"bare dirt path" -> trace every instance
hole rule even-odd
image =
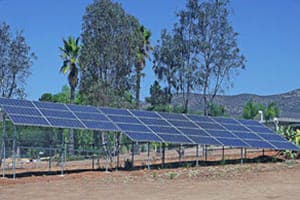
[[[16,181],[10,180],[0,180],[0,200],[29,199],[41,199],[48,200],[67,199],[78,200],[95,199],[130,200],[135,199],[152,200],[156,199],[169,200],[187,200],[198,199],[209,200],[220,199],[265,200],[274,199],[295,200],[300,199],[300,164],[288,165],[284,163],[279,163],[275,164],[263,164],[229,165],[213,167],[186,168],[148,171],[144,170],[129,172],[115,172],[107,174],[103,172],[89,172],[61,177],[57,176],[49,177],[38,177],[22,178]]]

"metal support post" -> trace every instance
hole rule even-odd
[[[149,171],[150,169],[150,142],[148,142],[147,145],[147,165]]]
[[[199,145],[196,145],[196,165],[198,168],[199,164]]]
[[[241,164],[243,164],[243,148],[241,148]]]
[[[223,145],[222,147],[222,159],[223,163],[225,159],[225,149]]]
[[[244,158],[247,159],[247,148],[245,148],[244,151]]]
[[[95,143],[93,143],[92,146],[93,146],[92,159],[92,168],[94,171],[94,161],[95,147]],[[95,141],[94,140],[94,142],[95,142]]]
[[[64,137],[64,133],[62,130],[62,136],[61,151],[61,176],[64,176],[65,160],[64,155],[65,155],[64,151],[65,153],[65,142]]]
[[[131,157],[132,163],[131,168],[134,169],[134,154],[135,148],[135,144],[136,143],[132,142],[132,159]]]
[[[120,152],[120,137],[121,137],[120,133],[118,133],[117,138],[117,159],[116,170],[118,170],[119,166],[120,156],[119,158]]]
[[[208,152],[207,151],[208,147],[209,146],[205,145],[205,162],[207,162]]]
[[[166,167],[165,166],[165,143],[162,143],[162,168]]]
[[[265,152],[263,148],[262,151],[262,156],[265,156]]]
[[[17,133],[17,129],[15,125],[14,127],[13,142],[12,149],[13,147],[13,179],[17,178],[16,177],[16,147]]]
[[[1,164],[2,166],[2,175],[3,179],[5,176],[5,172],[6,158],[6,146],[5,142],[6,138],[6,119],[4,113],[3,115],[3,120],[2,135],[2,147],[1,145],[2,150],[2,154],[0,158],[2,158],[3,159]]]

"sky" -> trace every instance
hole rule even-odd
[[[267,95],[281,93],[300,88],[300,26],[299,22],[300,16],[300,1],[296,0],[231,0],[233,14],[230,19],[235,31],[239,33],[238,44],[247,61],[245,70],[240,71],[239,75],[233,81],[234,87],[224,93],[230,95],[245,93],[253,93],[261,95]],[[45,92],[58,93],[67,82],[67,77],[59,73],[59,69],[62,64],[58,47],[62,45],[62,38],[72,35],[79,36],[81,32],[82,19],[87,5],[91,4],[93,0],[0,0],[0,23],[5,22],[9,24],[13,31],[23,30],[27,42],[38,57],[31,70],[32,74],[27,81],[26,89],[27,99],[36,100]],[[151,30],[153,46],[159,38],[162,28],[171,29],[176,20],[175,13],[184,7],[186,0],[118,0],[126,11],[138,18],[141,23]],[[141,97],[143,98],[149,94],[149,87],[155,79],[152,69],[151,63],[148,63],[144,72],[146,76],[143,80],[142,84]]]

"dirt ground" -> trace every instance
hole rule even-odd
[[[91,199],[110,199],[114,200],[121,199],[123,200],[142,199],[146,200],[159,199],[165,200],[170,199],[174,200],[209,199],[244,199],[242,200],[278,199],[293,200],[300,199],[300,162],[298,161],[292,163],[288,162],[279,163],[232,165],[172,169],[150,170],[124,171],[105,173],[107,172],[87,172],[65,175],[64,177],[58,176],[45,176],[20,178],[16,180],[8,179],[0,179],[0,200],[27,199],[43,199],[47,200],[58,199],[70,199],[74,200]]]

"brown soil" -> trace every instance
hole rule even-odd
[[[0,200],[27,199],[70,199],[74,200],[91,199],[120,199],[124,200],[141,199],[149,200],[154,199],[183,199],[187,200],[194,199],[252,199],[258,200],[263,199],[291,199],[295,200],[300,198],[300,161],[293,163],[279,163],[232,165],[186,168],[155,170],[122,171],[109,173],[101,172],[86,172],[67,175],[63,177],[59,176],[45,176],[20,178],[15,180],[9,179],[0,179]]]

